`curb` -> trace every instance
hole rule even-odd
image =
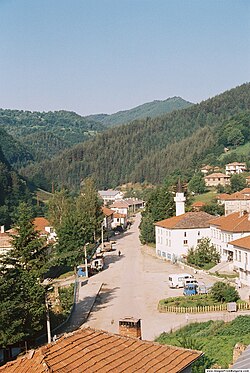
[[[84,322],[85,324],[88,319],[96,301],[96,299],[100,292],[103,286],[103,283],[101,283],[97,292],[94,298],[87,314],[85,319],[83,323],[80,327],[81,328],[82,328],[84,324]]]

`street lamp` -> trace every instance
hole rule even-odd
[[[101,236],[102,244],[101,242],[102,249],[102,253],[104,250],[104,223],[102,223],[101,228]]]

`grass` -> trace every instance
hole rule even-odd
[[[250,316],[238,316],[236,319],[229,323],[225,323],[224,321],[211,321],[200,323],[196,323],[190,324],[172,333],[163,333],[155,340],[162,344],[167,344],[177,346],[182,346],[182,341],[186,338],[192,339],[193,343],[199,344],[206,356],[210,358],[213,362],[223,368],[228,368],[229,364],[232,363],[233,349],[236,343],[240,342],[246,345],[250,344]]]
[[[53,194],[44,190],[43,190],[39,188],[37,190],[37,196],[36,198],[40,201],[46,203],[52,198]]]
[[[64,273],[59,276],[58,279],[65,279],[65,278],[73,276],[73,275],[76,273],[72,270],[69,271]]]
[[[211,306],[216,305],[222,303],[216,302],[215,302],[209,294],[198,294],[196,295],[191,296],[185,297],[187,296],[174,297],[161,300],[160,300],[159,304],[164,305],[178,307],[192,307]]]
[[[250,150],[250,142],[249,142],[245,144],[237,147],[238,148],[233,149],[226,153],[221,154],[219,158],[220,161],[224,161],[223,160],[228,154],[232,154],[232,153],[240,156],[244,156],[249,154]]]
[[[215,197],[217,194],[217,192],[213,190],[211,190],[206,193],[197,195],[194,196],[194,202],[199,202],[197,201],[201,202],[208,203],[212,201]]]
[[[236,274],[222,274],[217,272],[219,271],[217,271],[214,273],[210,272],[211,275],[214,275],[220,278],[227,279],[234,279],[238,277],[239,277],[239,275],[235,273]]]

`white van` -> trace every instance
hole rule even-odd
[[[180,288],[184,287],[184,284],[185,280],[193,278],[194,276],[191,275],[186,273],[180,273],[178,274],[170,274],[169,277],[169,287],[172,288]]]

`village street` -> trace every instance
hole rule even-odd
[[[139,229],[140,215],[138,214],[131,229],[117,239],[116,252],[107,253],[105,259],[107,267],[104,271],[90,278],[88,286],[95,285],[95,283],[103,283],[101,291],[97,298],[94,306],[87,321],[83,326],[88,326],[113,332],[118,334],[118,319],[128,316],[142,319],[142,339],[152,340],[162,332],[175,329],[187,323],[186,315],[182,314],[162,314],[157,311],[158,300],[168,297],[182,295],[182,289],[170,289],[168,285],[168,274],[173,273],[188,272],[193,274],[192,270],[182,268],[177,265],[173,265],[154,256],[152,249],[142,246],[139,240]],[[227,322],[236,315],[225,312],[221,313],[192,315],[188,315],[188,321],[200,321],[212,319],[223,319]],[[210,284],[214,283],[216,279],[205,274],[199,275],[195,277],[200,281]],[[118,254],[118,249],[122,254],[119,258]]]

